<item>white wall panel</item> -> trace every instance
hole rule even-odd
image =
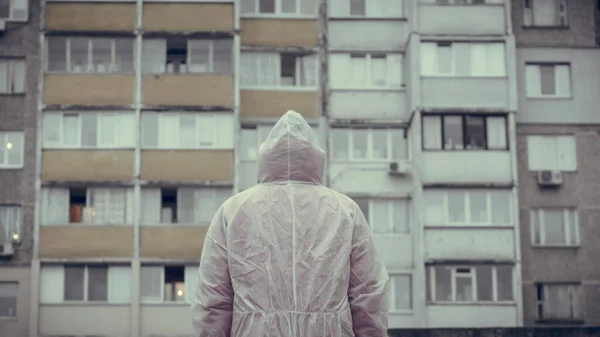
[[[426,228],[424,233],[425,259],[502,259],[511,260],[515,258],[514,232],[511,228],[502,229],[490,228],[451,228],[447,229],[437,228]]]
[[[492,78],[490,77],[461,77],[447,76],[445,77],[422,77],[421,86],[422,97],[421,98],[423,106],[429,108],[439,107],[440,108],[490,108],[507,109],[509,103],[508,98],[508,83],[507,78],[503,77]]]
[[[130,309],[128,305],[119,306],[109,305],[99,305],[95,306],[87,305],[41,305],[40,312],[39,330],[41,335],[60,336],[87,336],[91,335],[117,337],[129,337]]]
[[[341,50],[403,50],[408,36],[408,25],[406,21],[398,20],[341,20],[329,21],[328,25],[329,33],[328,40],[330,49]]]
[[[405,195],[409,194],[412,189],[411,174],[401,177],[390,176],[388,173],[389,163],[339,163],[331,162],[329,167],[330,187],[343,193],[368,194],[374,194],[379,195],[386,194]]]
[[[426,151],[421,154],[423,159],[422,166],[423,183],[503,183],[507,184],[512,181],[511,170],[511,160],[509,151]]]
[[[426,305],[426,326],[430,328],[462,328],[505,327],[513,327],[517,326],[517,318],[518,312],[516,306],[508,305],[475,305],[471,306],[465,305]]]
[[[379,91],[369,90],[332,90],[330,97],[330,115],[332,118],[347,119],[385,119],[408,120],[410,113],[407,109],[406,92],[399,90],[383,90]]]

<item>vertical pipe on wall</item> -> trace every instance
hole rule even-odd
[[[234,79],[234,86],[233,93],[234,97],[233,106],[234,121],[235,125],[234,132],[234,179],[233,183],[234,183],[233,193],[236,193],[240,191],[240,173],[238,168],[240,167],[240,157],[239,153],[241,125],[241,121],[240,117],[241,113],[240,108],[240,59],[241,42],[240,35],[240,15],[239,0],[234,0],[233,4],[234,6],[234,27],[233,50],[233,67],[232,67]]]
[[[318,35],[319,88],[317,112],[319,110],[318,118],[319,138],[323,148],[326,150],[325,167],[324,182],[325,186],[330,186],[330,178],[329,174],[330,162],[328,152],[330,148],[329,143],[329,113],[328,108],[329,88],[328,65],[328,9],[326,0],[322,0],[318,2],[317,14],[318,16]]]

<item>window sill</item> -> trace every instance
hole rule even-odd
[[[387,159],[378,160],[364,159],[341,159],[331,158],[330,161],[335,164],[346,164],[350,165],[367,164],[386,165],[386,168],[388,168],[387,165],[388,165],[392,162],[408,162],[408,159],[391,159],[393,158]]]
[[[140,302],[140,305],[145,306],[151,306],[156,307],[160,306],[177,307],[188,307],[193,303],[187,302],[157,302],[153,302],[147,301],[149,302],[142,302],[144,301]]]
[[[57,150],[78,151],[84,150],[89,151],[106,151],[125,150],[129,150],[134,151],[135,147],[131,146],[117,147],[74,147],[48,146],[44,146],[43,145],[42,150]]]
[[[537,29],[546,30],[569,30],[570,28],[570,26],[569,25],[563,26],[537,26],[529,25],[531,26],[522,25],[522,28],[525,30],[533,30]]]
[[[414,311],[411,309],[405,309],[403,310],[391,310],[389,311],[389,315],[400,316],[412,316],[414,315]]]
[[[191,77],[214,76],[232,77],[235,75],[231,73],[206,72],[192,72],[178,73],[156,72],[143,72],[142,75],[145,76],[153,76],[157,77],[164,76],[168,76]]]
[[[308,14],[295,14],[273,13],[240,13],[240,19],[270,19],[275,20],[279,19],[292,20],[317,20],[319,15],[315,14],[314,15]]]
[[[210,225],[210,221],[198,221],[200,222],[192,223],[143,223],[142,222],[141,227],[161,227],[165,228],[190,227],[207,227]]]
[[[176,147],[178,148],[164,147],[147,147],[143,146],[142,145],[141,150],[146,151],[194,151],[209,150],[213,151],[224,150],[230,151],[235,149],[232,147],[208,147],[182,148]]]
[[[583,319],[536,319],[535,322],[537,324],[553,324],[560,325],[567,324],[572,325],[570,324],[577,325],[583,324],[585,323]]]
[[[517,306],[516,302],[512,301],[494,302],[444,302],[432,301],[428,301],[427,300],[426,305],[447,306],[487,306],[485,307],[501,306],[505,307],[506,306]]]
[[[405,232],[394,232],[382,233],[372,232],[372,236],[375,237],[386,237],[391,238],[400,237],[404,237],[411,236],[411,232],[409,231]]]
[[[465,224],[460,224],[438,225],[429,225],[425,224],[423,225],[425,229],[430,229],[434,230],[439,229],[514,229],[516,225],[512,224],[497,224],[479,223],[481,224],[473,223],[463,223]]]
[[[384,16],[380,17],[362,16],[339,15],[334,15],[336,16],[330,16],[328,19],[331,21],[343,21],[347,20],[352,21],[365,21],[369,20],[376,21],[388,21],[392,20],[399,21],[406,21],[408,20],[406,16]]]
[[[22,97],[26,96],[26,93],[24,92],[10,93],[4,92],[0,92],[0,96],[3,97]]]
[[[582,247],[579,244],[575,245],[559,245],[555,244],[551,245],[535,244],[531,244],[533,245],[531,247],[537,250],[544,249],[570,249],[568,250],[578,249]]]
[[[9,321],[18,321],[18,317],[16,316],[0,316],[0,321],[4,322]]]
[[[127,227],[133,227],[133,224],[99,224],[79,223],[71,223],[67,222],[63,224],[43,224],[42,222],[41,226],[45,227],[62,226],[83,227],[114,227],[118,226]]]
[[[573,96],[527,96],[526,99],[529,100],[573,100]]]
[[[500,75],[496,76],[492,75],[476,76],[455,75],[449,74],[447,75],[443,74],[437,74],[435,75],[421,75],[421,78],[426,79],[449,79],[458,80],[462,79],[471,80],[479,80],[479,79],[483,80],[488,79],[506,80],[509,78],[505,75]]]
[[[98,301],[99,302],[79,301],[64,301],[66,302],[54,303],[40,303],[41,306],[53,306],[57,307],[66,306],[76,306],[89,307],[100,306],[104,307],[109,306],[118,306],[122,307],[126,306],[130,306],[130,303],[114,303]]]
[[[348,87],[338,88],[332,87],[329,89],[333,92],[393,92],[395,93],[406,92],[406,88],[404,87],[361,87]]]
[[[303,92],[318,92],[318,87],[293,86],[284,87],[278,86],[242,86],[241,85],[240,90],[249,90],[272,91],[277,91],[288,92],[292,91]]]
[[[491,153],[506,152],[510,152],[509,148],[503,149],[428,149],[422,148],[423,152],[428,153],[441,153],[456,152],[483,153],[488,153],[493,152]]]
[[[0,166],[0,170],[21,170],[25,167],[21,166],[17,166],[19,167],[15,166],[14,167],[12,166]]]
[[[549,168],[547,169],[543,169],[529,170],[531,176],[532,176],[536,177],[539,172],[546,171],[559,171],[564,174],[575,174],[579,171],[575,170],[565,170],[559,169]],[[548,136],[552,136],[554,135],[550,135]]]
[[[64,75],[83,76],[87,76],[91,75],[98,76],[108,76],[123,75],[127,75],[134,76],[136,72],[130,71],[132,72],[78,72],[56,71],[47,71],[43,72],[47,75]]]

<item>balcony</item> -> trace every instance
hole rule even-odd
[[[506,23],[505,8],[503,3],[497,3],[481,5],[445,5],[427,4],[421,3],[418,9],[419,32],[425,35],[504,35],[506,32]]]
[[[408,120],[409,113],[407,110],[406,93],[403,89],[393,90],[369,90],[353,89],[341,90],[331,90],[330,107],[331,117],[339,119],[383,119]]]
[[[234,7],[232,3],[144,3],[143,8],[143,24],[145,32],[229,32],[234,30]]]
[[[457,328],[470,327],[474,328],[493,327],[514,327],[518,325],[518,311],[516,305],[504,304],[491,304],[487,305],[475,304],[470,305],[464,304],[450,303],[452,304],[428,304],[426,307],[426,326],[430,328]]]
[[[443,259],[453,259],[457,260],[474,259],[482,259],[511,260],[515,258],[515,253],[514,232],[512,228],[485,228],[485,226],[475,227],[471,226],[467,228],[426,228],[424,241],[425,251],[425,258],[428,260]]]
[[[316,90],[302,91],[302,89],[296,90],[292,89],[286,90],[281,90],[241,89],[241,117],[278,118],[288,110],[292,109],[300,113],[306,118],[313,118],[317,117],[320,110],[318,97],[319,95]]]
[[[406,20],[397,19],[383,20],[380,18],[366,18],[363,20],[349,19],[345,20],[339,19],[329,21],[329,32],[328,41],[330,50],[343,51],[370,50],[383,51],[381,50],[398,51],[403,50],[407,41],[409,28]]]
[[[64,225],[42,226],[40,229],[40,256],[47,258],[67,258],[71,257],[82,258],[117,257],[131,257],[133,253],[133,227],[128,225],[92,226],[78,224],[73,225]]]
[[[44,103],[47,105],[77,104],[86,105],[129,105],[133,103],[134,92],[135,76],[131,75],[108,75],[86,74],[46,74],[44,81]]]
[[[141,156],[141,179],[155,181],[233,181],[233,150],[143,150]]]
[[[170,225],[171,226],[153,227],[145,227],[141,229],[141,240],[140,255],[143,257],[152,258],[193,260],[192,261],[198,260],[201,254],[207,227],[198,227]],[[189,238],[195,238],[190,241]]]
[[[136,7],[135,3],[87,3],[83,2],[79,3],[75,2],[66,3],[56,2],[51,2],[46,5],[46,29],[50,31],[97,31],[112,32],[121,31],[132,32],[135,30],[136,17]]]
[[[44,150],[42,154],[42,179],[48,181],[128,181],[133,179],[134,151],[130,150],[72,150]]]
[[[429,108],[488,108],[507,109],[509,104],[508,81],[506,77],[486,77],[432,76],[423,76],[421,89],[422,93],[422,106]]]
[[[233,76],[227,75],[178,74],[153,74],[143,76],[143,101],[145,106],[216,106],[229,109],[233,106],[234,88],[234,83]]]
[[[463,151],[423,151],[422,176],[423,182],[430,184],[452,183],[459,184],[509,184],[513,181],[512,176],[511,156],[509,151],[493,150],[483,151],[471,150]]]
[[[130,310],[129,305],[42,305],[40,306],[39,321],[39,330],[41,335],[48,336],[58,336],[73,335],[80,336],[87,335],[118,336],[128,336],[130,332]]]
[[[242,18],[241,23],[241,44],[245,46],[284,47],[318,47],[318,23],[316,19],[286,19],[264,18]]]

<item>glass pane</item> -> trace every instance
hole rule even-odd
[[[447,191],[448,217],[448,221],[452,223],[462,223],[466,222],[465,211],[465,192],[461,191]]]
[[[564,210],[544,210],[543,215],[544,220],[544,224],[545,244],[551,245],[554,244],[566,244],[565,235]]]
[[[388,149],[388,130],[371,130],[372,140],[372,159],[381,160],[389,158],[387,152]]]
[[[577,223],[578,225],[577,216],[577,211],[575,210],[569,210],[568,213],[568,220],[570,228],[570,244],[575,245],[577,244],[579,240],[578,235],[578,228]]]
[[[66,43],[67,39],[63,37],[48,37],[48,71],[66,71]]]
[[[462,123],[462,117],[458,116],[445,116],[443,119],[444,127],[444,148],[454,150],[460,150],[464,149],[464,145]]]
[[[572,317],[572,311],[571,309],[572,305],[572,301],[570,293],[570,286],[566,285],[546,285],[547,292],[547,296],[544,302],[545,314],[546,314],[544,318],[551,319],[570,319],[576,317]]]
[[[368,130],[360,129],[353,129],[352,132],[352,139],[353,143],[352,158],[355,159],[367,159],[368,154],[367,153],[368,145],[367,147],[368,139]]]
[[[480,266],[476,268],[477,284],[477,301],[493,301],[493,294],[492,271],[492,266]]]
[[[259,2],[259,12],[262,13],[274,13],[275,11],[275,0],[258,0]]]
[[[253,13],[257,12],[256,11],[256,0],[241,0],[241,8],[240,10],[242,14]]]
[[[100,73],[104,73],[110,71],[111,69],[112,40],[105,38],[93,38],[92,41],[92,61],[93,71]]]
[[[540,71],[541,91],[542,95],[556,95],[555,78],[555,65],[540,65]]]
[[[0,317],[16,317],[17,315],[18,287],[18,282],[0,282]]]
[[[485,149],[486,144],[485,131],[485,117],[476,117],[466,116],[466,133],[466,145],[467,149]]]
[[[115,64],[113,65],[114,69],[111,71],[120,72],[132,72],[134,69],[133,63],[134,51],[134,40],[129,38],[116,38],[115,41]]]
[[[438,69],[438,74],[452,74],[452,69],[453,55],[451,46],[442,46],[438,45],[437,49]]]
[[[331,137],[332,145],[331,143],[332,155],[332,159],[337,160],[349,160],[349,129],[331,129]]]
[[[296,0],[281,0],[281,12],[286,13],[295,13],[296,11]],[[301,0],[297,0],[299,1]]]
[[[396,233],[405,233],[409,232],[410,224],[410,218],[409,214],[410,210],[408,200],[393,200],[392,203],[393,216],[392,219],[393,231]]]
[[[63,120],[63,145],[68,146],[77,146],[78,142],[78,138],[79,120],[78,115],[64,115]]]
[[[442,148],[442,124],[440,116],[424,116],[422,120],[423,122],[423,145],[424,149],[430,149],[434,150]]]
[[[351,74],[352,84],[355,86],[364,86],[368,85],[367,81],[366,70],[366,57],[361,55],[362,56],[351,56]]]
[[[180,144],[179,144],[181,148],[196,148],[196,116],[187,114],[180,115]]]
[[[158,147],[158,113],[143,113],[142,116],[143,131],[142,136],[142,142],[143,146],[148,147]]]
[[[476,223],[488,223],[489,221],[488,217],[487,200],[487,192],[483,191],[473,191],[468,192],[469,198],[470,214],[470,218],[471,222]]]
[[[350,0],[350,15],[355,16],[353,15],[360,16],[364,16],[365,14],[365,0]]]
[[[240,159],[245,160],[257,160],[257,138],[256,129],[242,129],[240,133],[240,142],[239,147],[240,155]]]
[[[541,236],[541,231],[540,214],[538,210],[532,210],[530,214],[530,220],[533,227],[533,239],[535,244],[540,244],[542,243]]]
[[[84,301],[84,272],[85,268],[83,266],[79,267],[72,266],[68,266],[63,269],[65,274],[64,291],[65,301]]]
[[[99,266],[89,266],[88,269],[88,301],[107,301],[107,297],[108,283],[107,284],[108,269],[107,267]]]
[[[394,289],[395,297],[394,302],[396,310],[410,310],[412,307],[411,281],[411,277],[407,275],[403,276],[397,276],[393,277]]]
[[[392,160],[407,159],[407,143],[404,137],[404,130],[398,129],[390,129],[392,144],[391,151],[392,149]]]
[[[451,268],[444,266],[436,266],[435,269],[435,297],[434,301],[452,301],[451,284]]]
[[[489,193],[491,200],[492,223],[497,224],[506,224],[511,223],[511,192],[507,191],[491,191],[487,193]]]
[[[371,61],[371,85],[376,86],[386,86],[386,76],[387,78],[386,66],[387,58],[384,56],[372,56]]]
[[[75,73],[88,72],[89,70],[89,61],[88,57],[89,43],[89,38],[70,38],[70,71]]]
[[[497,266],[496,269],[497,277],[497,281],[498,301],[513,301],[513,278],[512,274],[513,266]]]
[[[231,39],[223,39],[219,40],[213,40],[213,71],[217,73],[232,73],[232,56],[233,52],[232,50],[233,44]]]
[[[462,276],[456,276],[456,302],[468,302],[473,301],[473,289],[472,278],[469,276],[464,277]]]
[[[100,127],[100,131],[99,142],[100,146],[116,146],[116,133],[118,124],[117,123],[117,118],[116,114],[99,114],[101,124]]]
[[[365,218],[368,222],[370,221],[369,216],[369,200],[367,199],[354,199],[354,200],[357,204],[362,212]]]
[[[374,200],[372,204],[373,209],[372,212],[372,217],[373,219],[371,225],[374,233],[387,233],[391,232],[390,213],[390,205],[388,200]]]
[[[23,165],[23,153],[24,155],[23,138],[24,137],[23,133],[17,132],[9,132],[7,135],[6,150],[8,154],[7,157],[7,161],[8,165],[15,166],[19,166]]]
[[[82,121],[82,131],[81,129],[82,146],[88,146],[93,147],[97,146],[97,115],[94,113],[87,113],[81,115]]]
[[[161,290],[162,286],[161,282],[161,275],[162,271],[161,268],[151,267],[142,267],[140,275],[140,293],[142,300],[161,300]]]

